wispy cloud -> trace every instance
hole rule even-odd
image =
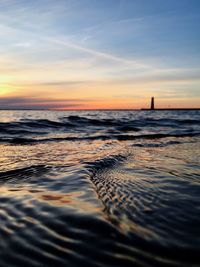
[[[64,109],[69,108],[73,108],[84,107],[86,102],[87,103],[91,101],[92,100],[74,99],[65,99],[67,100],[59,99],[40,98],[38,97],[21,97],[15,96],[17,97],[1,97],[0,100],[0,105],[1,109],[22,109],[26,108],[33,109],[53,109],[62,108]]]
[[[186,92],[194,92],[200,83],[199,78],[199,38],[197,22],[200,17],[198,12],[200,4],[193,5],[180,1],[175,2],[168,1],[163,4],[140,1],[145,4],[133,1],[124,1],[110,0],[108,5],[107,0],[97,1],[84,0],[60,1],[47,0],[43,1],[22,1],[9,0],[0,2],[0,36],[1,40],[0,49],[0,95],[10,92],[10,95],[25,97],[19,102],[24,105],[31,105],[33,99],[27,98],[33,96],[33,92],[42,98],[47,95],[53,99],[62,98],[77,99],[82,106],[81,99],[87,98],[104,97],[112,101],[112,96],[122,94],[136,97],[136,99],[142,99],[144,95],[155,91],[159,95],[174,97],[179,95],[181,87],[183,96],[193,97]],[[51,103],[43,99],[41,104],[38,97],[36,105],[63,105],[62,102]]]
[[[14,47],[25,48],[29,48],[31,45],[31,43],[29,42],[21,42],[13,44]]]
[[[114,55],[107,53],[84,47],[73,43],[66,40],[63,40],[55,38],[46,37],[45,40],[48,41],[53,42],[51,43],[57,44],[71,48],[91,55],[94,56],[105,59],[123,64],[126,64],[130,66],[128,67],[145,68],[149,68],[149,66],[145,64],[138,62],[139,61],[130,60]]]

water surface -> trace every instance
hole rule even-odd
[[[0,242],[0,266],[166,266],[200,266],[200,150],[200,111],[25,111],[0,111]]]

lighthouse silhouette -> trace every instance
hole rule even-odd
[[[154,97],[152,97],[151,100],[151,108],[149,109],[154,110]]]

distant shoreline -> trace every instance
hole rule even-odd
[[[151,111],[163,111],[167,110],[165,111],[176,110],[174,111],[180,110],[184,110],[182,111],[187,110],[200,110],[200,108],[162,108],[148,109],[143,108],[140,110],[148,111],[146,110]]]
[[[178,110],[187,111],[200,110],[200,108],[157,108],[153,109],[147,108],[143,108],[139,109],[0,109],[0,111],[62,111],[60,112],[65,111],[180,111]]]

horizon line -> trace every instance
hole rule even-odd
[[[199,108],[192,108],[188,107],[190,108],[154,108],[153,110],[149,108],[113,108],[101,108],[97,109],[93,108],[79,109],[48,109],[38,108],[40,109],[24,108],[17,109],[9,108],[0,108],[0,111],[111,111],[109,110],[118,111],[154,111],[159,110],[157,111],[172,110],[200,110],[200,106]]]

